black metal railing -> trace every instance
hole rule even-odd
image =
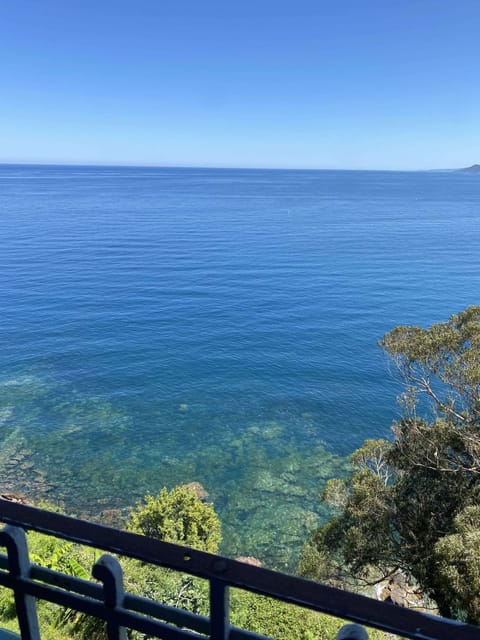
[[[365,630],[358,624],[377,628],[405,638],[440,640],[480,640],[480,628],[406,609],[306,580],[211,554],[0,499],[0,521],[7,525],[0,533],[0,546],[6,549],[6,554],[0,554],[0,584],[13,591],[22,640],[40,640],[35,600],[42,599],[105,621],[109,640],[126,639],[126,628],[166,640],[198,640],[202,638],[214,640],[266,640],[263,636],[229,625],[229,587],[239,588],[343,619],[352,623],[343,627],[337,637],[343,640],[357,640],[367,637]],[[203,616],[124,592],[121,566],[115,557],[105,554],[93,567],[92,574],[99,582],[85,580],[31,563],[29,559],[25,530],[32,530],[206,579],[210,586],[210,612],[208,617]]]

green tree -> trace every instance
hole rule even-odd
[[[454,533],[440,539],[435,545],[434,552],[438,563],[437,568],[439,581],[445,591],[450,593],[451,605],[459,617],[465,618],[469,622],[478,623],[480,616],[480,507],[476,506],[467,507],[454,518]]]
[[[182,544],[205,551],[215,553],[221,540],[221,525],[212,505],[201,501],[197,496],[195,490],[187,486],[175,487],[170,493],[166,488],[161,490],[157,497],[146,496],[144,504],[139,504],[130,516],[129,529],[144,535],[175,543]]]
[[[404,411],[402,419],[393,426],[393,441],[367,441],[352,457],[352,473],[346,481],[335,481],[328,484],[324,496],[334,510],[332,520],[314,533],[304,550],[300,566],[301,573],[314,578],[332,581],[354,579],[374,583],[399,568],[411,575],[421,586],[425,594],[434,598],[443,616],[467,616],[470,621],[480,622],[480,606],[465,606],[472,590],[466,584],[479,567],[469,560],[460,566],[456,554],[462,534],[462,514],[472,514],[468,509],[480,505],[480,307],[470,307],[446,321],[426,329],[408,326],[397,327],[383,338],[380,344],[390,358],[404,385],[404,392],[400,398]],[[456,566],[457,578],[453,578],[449,562]]]

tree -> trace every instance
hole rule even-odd
[[[434,552],[437,559],[438,578],[445,592],[450,592],[451,607],[469,622],[478,623],[480,616],[480,507],[476,506],[467,507],[454,518],[454,533],[440,539],[435,545]]]
[[[348,480],[328,482],[324,497],[335,509],[332,519],[315,533],[305,548],[300,565],[301,572],[313,578],[335,580],[352,578],[369,582],[379,581],[397,568],[407,572],[419,583],[425,594],[434,598],[442,615],[464,617],[480,623],[480,604],[477,592],[476,604],[468,604],[472,591],[472,576],[480,573],[480,566],[472,560],[459,564],[458,551],[465,536],[465,521],[472,523],[472,509],[480,508],[480,307],[470,307],[446,321],[428,329],[406,326],[397,327],[383,338],[380,345],[390,357],[405,387],[400,399],[404,410],[403,418],[393,426],[393,441],[367,441],[352,457],[352,472]],[[480,515],[476,538],[468,538],[471,548],[480,540]]]
[[[166,488],[161,490],[157,497],[146,496],[144,504],[139,504],[130,516],[129,529],[147,536],[170,542],[187,545],[205,551],[216,553],[221,539],[221,525],[212,505],[201,501],[198,497],[194,489],[188,486],[175,487],[170,493]]]

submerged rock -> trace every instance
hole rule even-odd
[[[196,495],[198,499],[202,501],[206,500],[209,496],[209,494],[200,482],[195,481],[183,485],[181,486],[191,489]]]
[[[105,509],[100,512],[100,516],[99,520],[103,525],[113,527],[119,529],[123,529],[125,526],[125,522],[126,518],[124,514],[121,509],[114,508],[110,509]]]

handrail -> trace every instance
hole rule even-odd
[[[51,535],[106,551],[186,573],[208,580],[211,587],[211,620],[179,610],[174,615],[173,608],[128,594],[123,594],[120,574],[115,577],[117,570],[110,561],[115,559],[108,556],[95,565],[99,578],[105,577],[104,587],[95,584],[30,564],[24,574],[11,577],[12,567],[0,558],[0,567],[10,566],[10,572],[0,571],[0,583],[28,596],[43,598],[96,616],[119,628],[123,625],[154,634],[152,625],[162,624],[161,636],[169,640],[191,637],[190,633],[167,623],[183,624],[194,632],[210,635],[213,640],[259,638],[258,634],[230,628],[228,624],[228,587],[235,587],[267,596],[356,623],[373,627],[407,638],[426,640],[480,640],[480,629],[475,626],[406,609],[293,576],[250,565],[216,555],[28,506],[0,499],[0,520],[10,525]],[[109,608],[99,601],[107,597],[106,581],[111,581],[110,597],[116,592],[119,600]],[[164,623],[140,620],[140,613],[161,617]],[[116,611],[115,624],[110,614],[112,609]],[[0,535],[5,543],[7,533]]]

